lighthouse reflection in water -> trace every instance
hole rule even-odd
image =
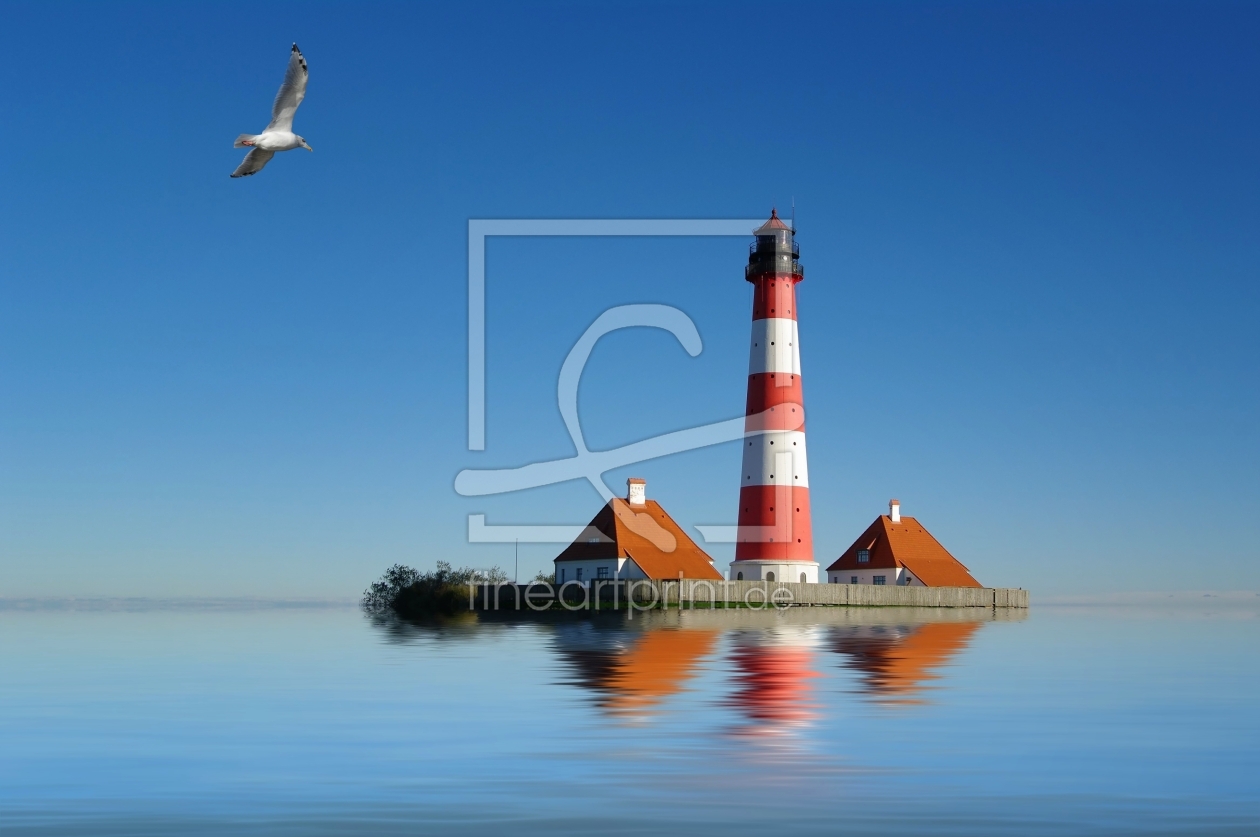
[[[613,613],[481,614],[449,623],[416,625],[335,608],[183,611],[0,610],[0,647],[11,662],[0,697],[0,832],[31,834],[463,835],[707,834],[1013,835],[1260,834],[1260,723],[1256,719],[1260,606],[1255,595],[1236,603],[1152,608],[1042,607],[1026,612],[798,607],[782,611],[660,609],[619,618]]]
[[[761,742],[768,747],[790,745],[827,711],[826,702],[845,699],[833,685],[823,683],[826,673],[848,674],[841,690],[854,692],[862,701],[891,708],[929,703],[942,676],[995,613],[988,610],[924,610],[885,608],[807,612],[654,612],[633,620],[590,621],[555,627],[554,647],[564,664],[564,682],[582,688],[611,721],[628,724],[648,723],[672,701],[690,694],[728,709],[733,720],[729,733]]]

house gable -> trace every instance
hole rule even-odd
[[[614,498],[605,505],[577,539],[555,559],[558,567],[561,562],[625,558],[631,560],[648,578],[663,579],[692,578],[722,580],[722,576],[713,566],[710,559],[654,499],[632,505],[622,498]]]
[[[826,571],[833,572],[886,568],[904,568],[926,586],[945,587],[981,587],[964,565],[951,555],[915,518],[902,516],[899,522],[893,523],[889,516],[881,515]],[[859,550],[869,550],[870,563],[858,563]]]

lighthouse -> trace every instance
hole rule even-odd
[[[818,583],[818,566],[813,557],[797,310],[795,287],[804,278],[794,231],[773,212],[769,220],[756,231],[744,277],[753,285],[753,312],[735,560],[730,565],[730,579]]]

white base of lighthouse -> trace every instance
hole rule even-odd
[[[819,563],[813,562],[767,559],[733,561],[730,565],[729,580],[747,580],[804,583],[819,583]]]

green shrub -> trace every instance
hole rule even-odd
[[[507,573],[497,566],[484,571],[466,567],[454,570],[447,561],[438,561],[434,572],[422,573],[404,565],[396,564],[385,572],[380,581],[373,583],[364,593],[361,603],[366,612],[380,614],[393,612],[405,618],[423,618],[437,616],[449,616],[468,609],[469,583],[494,584],[508,581]]]

